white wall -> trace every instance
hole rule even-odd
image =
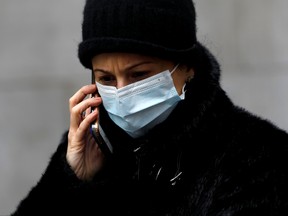
[[[198,10],[198,38],[212,50],[222,65],[222,83],[223,87],[231,97],[234,102],[259,115],[268,119],[284,129],[288,129],[288,55],[288,13],[286,13],[288,6],[288,1],[284,0],[265,1],[259,0],[220,0],[214,1],[196,0],[196,7]]]
[[[40,177],[47,164],[51,154],[55,151],[62,134],[68,127],[69,118],[68,105],[69,97],[84,84],[90,82],[90,73],[81,66],[77,57],[77,46],[81,39],[81,17],[84,0],[0,0],[0,215],[6,215],[10,213]]]
[[[32,186],[36,184],[46,166],[51,155],[55,150],[63,133],[69,126],[68,99],[83,85],[90,82],[89,72],[81,66],[77,57],[77,46],[81,39],[81,30],[82,12],[84,0],[0,0],[0,215],[8,215],[28,192]],[[288,7],[288,1],[284,0],[263,1],[259,0],[220,0],[214,1],[196,0],[196,7],[198,15],[198,39],[214,53],[222,65],[222,85],[234,102],[248,109],[261,116],[266,117],[284,129],[288,130],[288,102],[287,98],[288,88],[288,15],[286,11]]]

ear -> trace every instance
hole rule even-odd
[[[189,67],[185,66],[186,81],[187,83],[191,81],[194,77],[195,73],[194,69],[191,67]]]

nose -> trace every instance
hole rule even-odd
[[[130,84],[129,81],[124,78],[118,78],[117,81],[116,88],[119,89],[129,84]]]

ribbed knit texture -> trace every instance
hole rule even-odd
[[[78,55],[81,63],[87,68],[91,68],[91,60],[94,55],[105,52],[128,52],[152,55],[160,57],[173,59],[178,58],[182,58],[190,54],[196,41],[195,9],[192,0],[87,0],[84,10],[84,15],[82,27],[82,41],[79,45]]]

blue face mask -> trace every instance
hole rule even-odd
[[[99,93],[102,98],[103,104],[109,115],[112,120],[132,137],[135,138],[139,137],[143,135],[156,125],[164,121],[169,115],[181,99],[184,99],[184,92],[180,97],[178,94],[173,82],[171,75],[176,69],[178,65],[171,72],[168,70],[118,89],[116,87],[103,85],[97,82],[96,83]]]

